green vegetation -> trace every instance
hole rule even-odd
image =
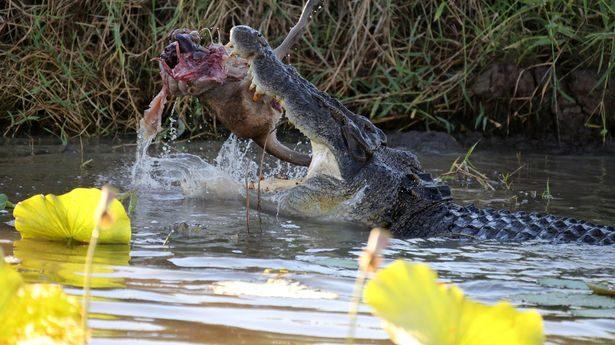
[[[501,172],[500,175],[500,182],[504,185],[505,189],[510,191],[512,189],[513,181],[513,176],[523,169],[526,165],[520,165],[518,168],[511,172]]]
[[[553,0],[443,1],[378,1],[326,1],[314,17],[306,36],[290,59],[315,84],[343,99],[353,110],[368,115],[380,126],[399,129],[416,128],[441,129],[450,131],[479,130],[504,134],[523,131],[560,134],[571,128],[586,128],[591,136],[606,138],[615,128],[615,87],[610,76],[615,75],[615,6],[611,0],[560,1]],[[151,60],[159,54],[170,31],[178,27],[198,28],[216,40],[220,31],[224,42],[231,26],[240,23],[260,28],[274,44],[279,43],[301,12],[301,1],[204,1],[98,1],[54,0],[41,3],[6,0],[0,10],[0,82],[0,122],[5,136],[50,132],[63,141],[77,135],[111,135],[133,132],[144,109],[160,85],[156,62]],[[210,134],[207,117],[195,100],[184,100],[175,109],[186,118],[186,130],[194,136]]]
[[[7,208],[14,208],[15,206],[14,204],[9,201],[7,195],[2,193],[0,193],[0,211],[3,210],[5,210]]]
[[[549,201],[553,199],[553,195],[551,194],[550,183],[550,179],[548,178],[547,180],[545,189],[541,195],[542,199]]]
[[[470,160],[470,158],[479,142],[477,142],[471,146],[463,157],[461,156],[457,157],[449,169],[449,171],[439,176],[444,180],[448,180],[456,178],[467,183],[474,181],[481,185],[486,190],[494,191],[495,189],[492,185],[488,177],[477,168]]]

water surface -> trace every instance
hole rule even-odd
[[[226,146],[226,161],[214,162],[221,143],[208,142],[192,144],[179,144],[161,151],[169,152],[186,151],[204,159],[181,154],[148,162],[147,171],[156,171],[150,179],[133,180],[134,146],[88,145],[82,155],[77,147],[63,151],[53,145],[43,149],[20,145],[4,145],[0,154],[0,190],[16,202],[37,193],[63,193],[77,186],[92,186],[110,182],[123,189],[137,188],[139,201],[132,219],[133,239],[131,246],[101,246],[97,249],[91,323],[94,330],[93,344],[237,344],[344,343],[347,330],[347,310],[355,275],[356,259],[367,238],[369,230],[353,225],[284,218],[251,210],[247,225],[245,204],[236,191],[244,175],[256,176],[256,163],[248,163],[245,157],[256,159],[260,156],[244,144]],[[470,242],[394,239],[385,253],[386,263],[399,258],[430,263],[445,281],[458,283],[471,297],[488,303],[507,298],[517,306],[537,308],[544,317],[549,342],[558,344],[607,343],[615,342],[615,299],[590,296],[583,280],[615,280],[615,246],[602,247],[572,244]],[[543,211],[615,225],[615,157],[595,156],[554,156],[478,152],[472,162],[496,183],[500,175],[524,167],[513,176],[511,190],[498,183],[495,192],[454,181],[454,198],[484,206]],[[57,282],[65,285],[69,293],[78,295],[85,246],[67,249],[64,245],[20,240],[19,234],[8,224],[12,217],[4,212],[0,217],[0,244],[5,253],[20,260],[19,268],[29,282]],[[377,320],[363,306],[356,335],[359,343],[389,343]],[[424,166],[436,176],[446,171],[458,154],[419,154]],[[302,173],[269,161],[268,175],[289,175]],[[548,183],[553,199],[547,201],[541,197]],[[260,294],[260,287],[269,287],[273,297]],[[283,293],[289,289],[299,289],[293,299]],[[241,290],[242,283],[260,284]],[[234,174],[220,174],[221,165]]]

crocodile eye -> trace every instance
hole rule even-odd
[[[256,35],[259,37],[263,37],[263,36],[260,32]]]

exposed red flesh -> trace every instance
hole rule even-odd
[[[175,46],[178,59],[178,64],[171,69],[164,59],[157,59],[160,63],[165,73],[175,80],[187,82],[202,81],[210,80],[222,83],[227,76],[227,72],[224,64],[228,56],[225,48],[221,45],[210,45],[201,51],[195,52],[180,53],[178,44]],[[161,129],[161,120],[169,91],[169,87],[163,75],[164,84],[162,89],[152,100],[141,121],[141,125],[145,130],[145,135],[147,139],[154,137]]]
[[[213,44],[206,47],[202,50],[195,52],[180,53],[179,49],[179,45],[176,44],[176,51],[178,59],[178,64],[171,69],[163,58],[160,60],[166,73],[175,80],[189,82],[199,80],[214,80],[221,83],[227,76],[227,72],[224,65],[228,55],[224,46],[217,44]]]

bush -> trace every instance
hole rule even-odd
[[[321,88],[338,96],[353,110],[369,116],[382,127],[402,129],[415,127],[444,129],[450,131],[473,129],[503,133],[545,128],[558,133],[569,116],[603,139],[613,127],[615,91],[610,77],[615,67],[615,8],[610,0],[563,1],[515,0],[478,1],[420,1],[362,0],[358,1],[325,1],[314,17],[307,33],[290,59],[307,77]],[[247,24],[261,29],[274,45],[280,42],[300,14],[301,1],[253,1],[223,0],[147,1],[129,0],[86,1],[72,0],[22,1],[6,0],[0,12],[0,61],[1,65],[0,120],[6,137],[44,130],[64,138],[80,134],[112,135],[134,131],[142,112],[160,85],[157,64],[151,60],[161,52],[169,32],[176,27],[208,28],[216,41],[219,32],[224,42],[233,24]],[[196,101],[182,101],[180,112],[190,114],[189,129],[195,134],[201,130],[206,118]],[[583,76],[590,85],[581,92],[573,88]],[[585,92],[588,103],[579,94]]]

